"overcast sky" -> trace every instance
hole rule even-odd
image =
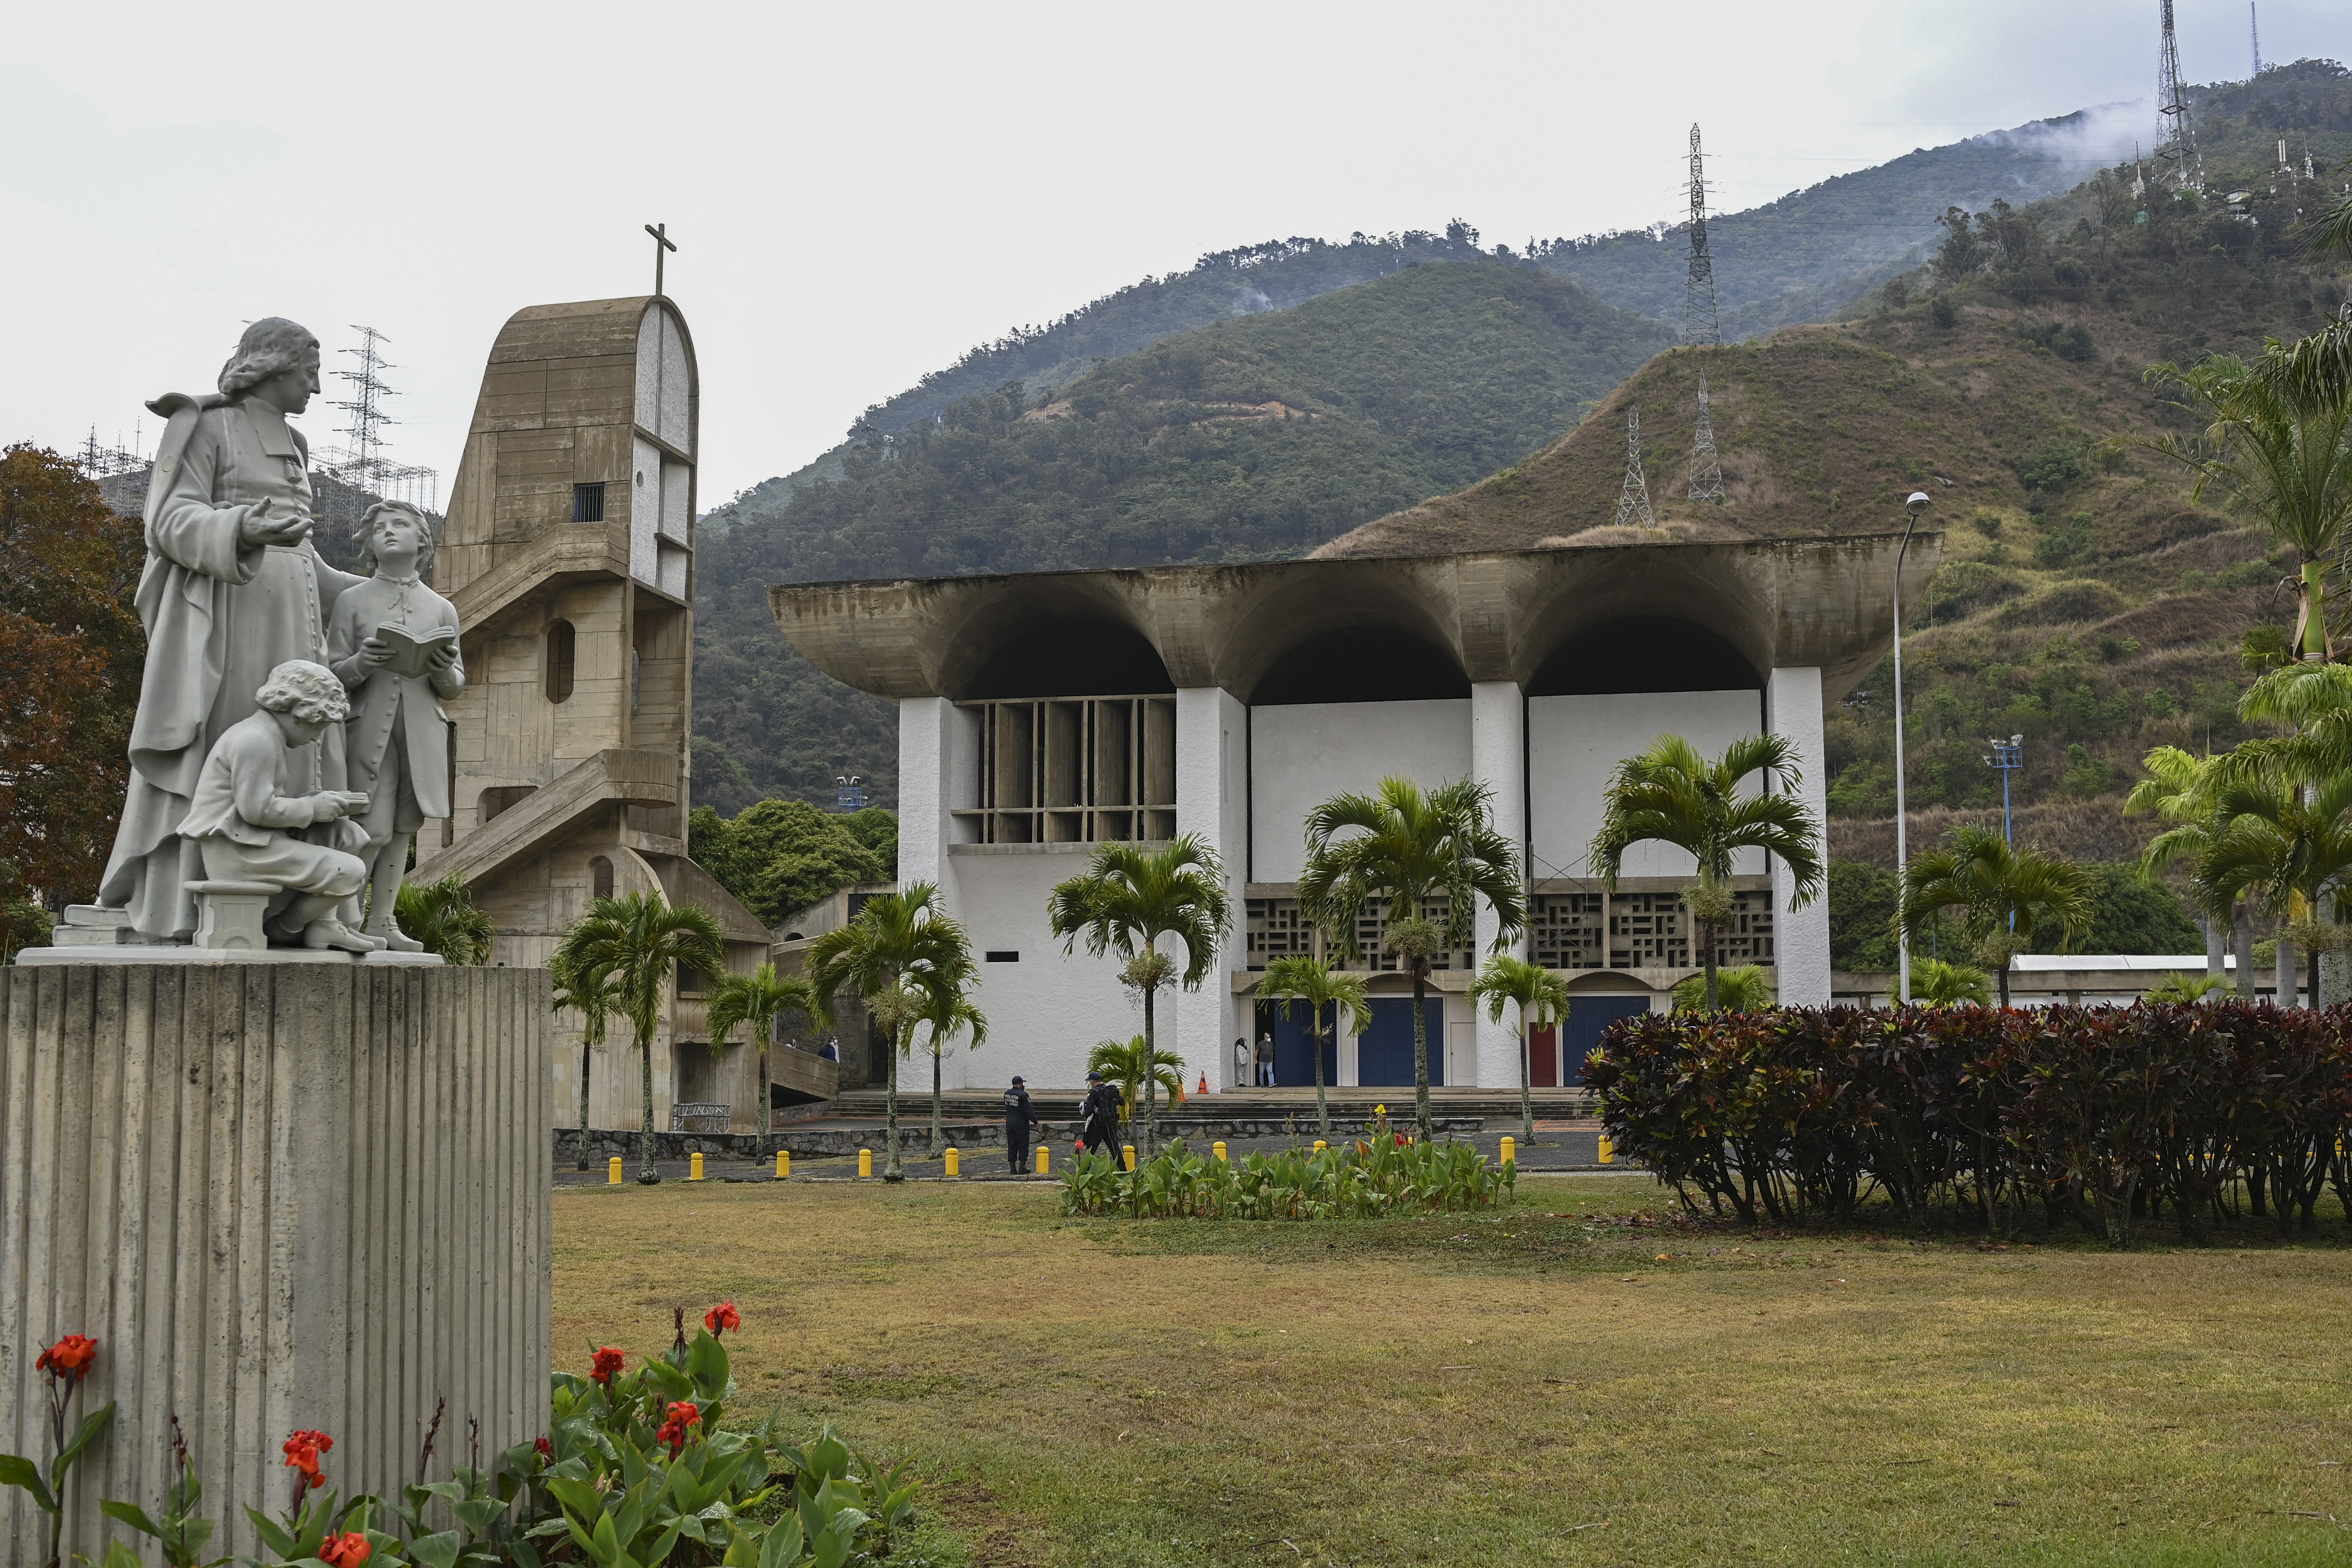
[[[488,349],[502,320],[525,304],[644,292],[653,271],[645,222],[665,221],[681,247],[667,274],[701,359],[704,507],[824,450],[864,408],[1015,324],[1045,320],[1139,277],[1185,268],[1202,252],[1265,238],[1475,224],[1490,242],[1635,226],[1675,213],[1687,125],[1703,122],[1720,211],[1977,132],[2148,95],[2156,66],[2158,0],[1814,0],[1804,3],[1560,4],[961,5],[437,4],[331,7],[184,1],[14,11],[0,49],[0,269],[15,300],[0,388],[0,439],[76,446],[89,430],[130,441],[147,397],[207,390],[247,319],[291,315],[340,350],[365,322],[391,339],[391,457],[441,468],[446,500]],[[2248,73],[2247,8],[2238,0],[2178,0],[2185,74],[2198,82]],[[2352,55],[2352,6],[2340,0],[2262,0],[2264,58]],[[336,444],[341,415],[316,405],[304,423],[315,444]]]

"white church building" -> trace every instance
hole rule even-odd
[[[1075,1087],[1094,1044],[1139,1030],[1139,1006],[1116,981],[1117,962],[1066,951],[1047,924],[1047,891],[1081,869],[1097,842],[1196,835],[1220,853],[1236,917],[1211,982],[1160,1002],[1160,1040],[1183,1053],[1186,1086],[1236,1087],[1235,1040],[1276,1035],[1280,1084],[1313,1082],[1303,1008],[1284,1020],[1254,994],[1268,958],[1311,950],[1297,905],[1307,813],[1320,801],[1399,773],[1427,786],[1472,776],[1491,789],[1499,829],[1519,844],[1531,908],[1521,952],[1568,977],[1571,1016],[1537,1041],[1535,1081],[1560,1083],[1612,1017],[1658,1007],[1698,963],[1679,892],[1693,878],[1689,856],[1656,843],[1635,847],[1611,893],[1586,861],[1610,773],[1661,733],[1679,732],[1710,755],[1735,738],[1769,729],[1791,739],[1804,761],[1799,790],[1822,814],[1824,715],[1889,651],[1897,539],[1874,535],[785,585],[769,593],[779,627],[818,668],[898,704],[901,882],[934,881],[980,956],[988,1045],[947,1058],[949,1086]],[[1791,912],[1787,874],[1759,853],[1738,868],[1738,919],[1719,950],[1722,963],[1764,964],[1788,1003],[1827,1003],[1832,970],[1825,900]],[[1516,1088],[1519,1072],[1513,1028],[1474,1013],[1465,990],[1495,931],[1482,908],[1477,949],[1440,956],[1428,1007],[1433,1083]],[[1325,1047],[1326,1080],[1341,1086],[1412,1083],[1410,981],[1377,946],[1368,956],[1375,1023]],[[1924,590],[1939,542],[1921,535],[1904,565],[1906,598]]]

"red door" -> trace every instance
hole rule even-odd
[[[1555,1026],[1546,1026],[1531,1030],[1529,1037],[1529,1083],[1535,1087],[1557,1087],[1559,1082],[1558,1058],[1558,1031]]]

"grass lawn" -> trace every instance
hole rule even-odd
[[[782,1407],[782,1429],[797,1439],[828,1420],[857,1447],[916,1461],[933,1517],[950,1527],[934,1560],[996,1568],[1147,1568],[1157,1564],[2343,1563],[2351,1553],[2352,1465],[2352,1248],[2331,1214],[2315,1240],[2283,1245],[2252,1229],[2200,1250],[2156,1242],[2120,1255],[2081,1241],[1991,1251],[1972,1241],[1870,1235],[1763,1237],[1643,1222],[1668,1206],[1640,1177],[1523,1179],[1517,1208],[1495,1215],[1334,1224],[1063,1220],[1052,1187],[803,1184],[567,1190],[555,1197],[557,1363],[582,1371],[594,1342],[653,1352],[668,1343],[671,1305],[738,1301],[740,1411]]]

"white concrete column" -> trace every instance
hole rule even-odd
[[[1827,1005],[1831,999],[1830,924],[1826,890],[1806,908],[1791,912],[1792,880],[1783,861],[1774,858],[1772,873],[1779,1001],[1789,1005]],[[1826,858],[1825,745],[1822,679],[1818,667],[1773,668],[1766,689],[1766,718],[1769,730],[1791,742],[1799,756],[1802,780],[1797,792],[1822,825],[1824,837],[1820,852]]]
[[[1174,1047],[1185,1057],[1184,1080],[1190,1093],[1204,1073],[1213,1089],[1234,1088],[1232,1040],[1249,1036],[1249,999],[1233,993],[1231,973],[1246,967],[1244,891],[1247,854],[1247,709],[1220,688],[1192,688],[1177,691],[1177,829],[1215,848],[1223,866],[1233,920],[1213,971],[1197,993],[1178,990],[1174,998]]]
[[[1512,843],[1523,879],[1528,822],[1525,705],[1520,687],[1516,682],[1478,682],[1472,685],[1472,775],[1491,791],[1496,829]],[[1519,1047],[1516,1010],[1507,1005],[1502,1021],[1490,1020],[1483,1007],[1476,1012],[1476,1084],[1481,1087],[1516,1087],[1519,1081]],[[1498,923],[1491,910],[1482,903],[1476,913],[1475,961],[1483,963],[1497,932]],[[1524,957],[1528,942],[1523,933],[1508,951]]]
[[[957,839],[957,826],[950,811],[975,803],[977,788],[977,715],[961,711],[945,698],[911,698],[899,700],[899,887],[928,880],[940,888],[942,905],[950,915],[960,913],[956,878],[947,847]]]

